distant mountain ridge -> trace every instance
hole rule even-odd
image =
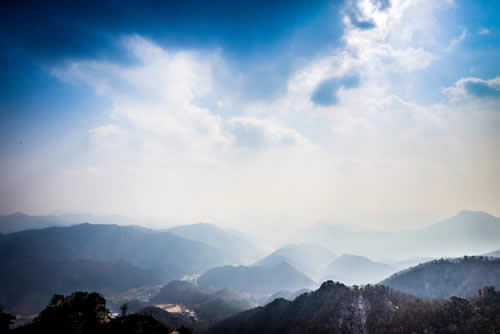
[[[282,289],[295,290],[312,287],[316,284],[305,275],[297,270],[287,263],[284,262],[273,266],[227,266],[212,268],[198,278],[198,284],[201,288],[208,289],[216,289],[229,288],[245,292],[254,293],[271,294]]]
[[[324,245],[330,245],[332,250],[339,253],[346,253],[366,255],[376,258],[386,257],[387,253],[396,254],[402,259],[416,257],[454,257],[466,254],[483,254],[489,250],[497,248],[500,243],[500,218],[484,212],[463,210],[451,217],[444,220],[416,230],[396,232],[364,231],[352,231],[345,227],[332,224],[318,224],[310,226],[302,231],[298,237],[303,241],[312,242]]]
[[[26,314],[32,314],[41,310],[55,293],[69,293],[76,290],[99,291],[104,294],[122,291],[146,285],[156,284],[162,281],[152,271],[139,268],[125,261],[99,261],[84,259],[60,259],[50,260],[37,258],[29,256],[23,257],[1,257],[2,263],[2,271],[8,274],[0,276],[0,303],[7,309],[17,313]]]
[[[467,297],[475,295],[477,291],[485,286],[492,286],[500,288],[500,258],[492,258],[477,256],[466,256],[462,258],[433,260],[399,272],[380,282],[382,284],[406,293],[421,297],[442,298],[446,298],[452,296],[465,296]]]
[[[250,261],[258,256],[259,252],[253,243],[242,234],[228,229],[221,228],[214,224],[202,223],[193,224],[178,226],[167,229],[167,231],[181,237],[192,240],[201,242],[214,248],[219,250],[225,258],[225,264],[241,264]]]
[[[484,254],[484,256],[499,257],[500,257],[500,250],[496,250],[498,251],[495,251]]]
[[[24,292],[32,282],[23,278],[26,272],[26,260],[34,269],[29,272],[30,277],[36,277],[45,275],[45,267],[50,268],[60,262],[65,262],[65,273],[75,272],[74,282],[81,282],[70,285],[72,289],[79,289],[84,288],[81,278],[86,274],[73,267],[78,261],[85,260],[100,263],[109,263],[125,261],[139,272],[145,273],[141,284],[145,285],[202,272],[212,267],[220,265],[224,262],[219,251],[202,243],[182,238],[167,232],[158,232],[130,226],[106,225],[82,224],[68,227],[52,227],[43,229],[23,231],[4,235],[0,238],[0,262],[9,264],[9,275],[0,275],[0,302],[10,292],[3,289],[4,283],[14,277],[22,278],[15,282],[15,298],[22,298],[27,297]],[[61,292],[49,282],[44,282],[43,290],[52,293]],[[123,288],[136,287],[134,283]],[[106,284],[97,286],[103,288]],[[7,302],[6,307],[11,306]]]
[[[62,222],[55,216],[32,216],[21,213],[20,212],[8,215],[0,215],[0,233],[5,234],[17,232],[25,230],[36,229],[40,229],[49,227],[58,226],[62,225]]]
[[[348,285],[361,284],[376,283],[382,279],[397,271],[394,267],[383,263],[375,262],[366,257],[347,254],[343,254],[328,265],[328,273],[326,279],[336,280]]]
[[[319,279],[325,272],[327,266],[334,257],[333,253],[324,247],[313,244],[309,244],[294,244],[281,247],[269,255],[256,262],[255,265],[266,266],[274,265],[286,262],[298,270],[315,279]]]

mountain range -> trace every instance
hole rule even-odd
[[[361,284],[376,283],[398,270],[393,267],[383,263],[375,262],[366,257],[346,254],[341,256],[340,256],[330,263],[327,270],[327,275],[324,280],[332,280],[339,281],[345,284],[351,285],[356,284]]]
[[[260,252],[250,240],[245,237],[242,233],[228,229],[223,229],[213,224],[203,223],[197,223],[199,224],[183,225],[167,229],[168,232],[187,239],[201,242],[214,248],[219,250],[221,254],[225,257],[225,264],[241,264],[250,262],[259,256]]]
[[[199,242],[185,239],[168,232],[160,232],[132,226],[104,225],[82,224],[68,227],[54,227],[25,231],[2,235],[0,239],[0,260],[4,265],[6,275],[0,275],[0,300],[7,308],[14,307],[13,311],[26,310],[25,305],[34,305],[29,311],[35,311],[47,302],[44,298],[58,292],[88,288],[118,287],[122,289],[137,287],[139,281],[142,285],[154,284],[201,272],[224,263],[224,259],[218,250]],[[35,303],[29,300],[35,298],[32,291],[36,289],[41,295],[39,302]],[[139,278],[127,281],[128,276]],[[106,275],[97,275],[105,269]],[[40,279],[47,276],[47,280]]]
[[[435,298],[446,298],[452,296],[462,296],[469,297],[475,295],[478,290],[486,286],[492,286],[500,288],[500,259],[476,256],[466,256],[461,258],[433,260],[399,272],[379,283],[415,296]]]
[[[312,225],[302,230],[295,238],[304,242],[312,242],[326,247],[337,253],[357,254],[377,258],[385,258],[390,254],[398,256],[392,260],[401,260],[414,257],[454,257],[466,255],[484,254],[492,249],[497,249],[500,244],[500,218],[488,214],[484,212],[464,210],[454,216],[428,226],[413,230],[394,232],[370,231],[353,231],[344,226],[333,224],[324,223]]]
[[[313,287],[316,283],[286,262],[283,262],[278,264],[270,266],[227,266],[212,268],[199,277],[197,281],[199,286],[204,289],[216,289],[229,288],[244,292],[262,294],[271,294],[283,289],[294,290]]]
[[[0,233],[4,234],[23,231],[33,229],[40,229],[49,227],[77,225],[83,223],[102,224],[125,225],[138,225],[143,224],[147,221],[129,218],[124,216],[105,216],[73,214],[53,215],[29,215],[19,212],[7,215],[0,215]]]
[[[500,257],[500,250],[496,250],[498,251],[495,251],[484,254],[484,256],[499,257]]]
[[[196,315],[196,319],[190,321],[194,327],[200,329],[207,328],[217,322],[241,311],[249,309],[255,306],[243,295],[235,291],[228,289],[224,289],[211,293],[205,292],[190,282],[184,281],[172,281],[161,288],[158,294],[150,300],[150,304],[180,304],[194,311]]]
[[[309,244],[295,244],[282,247],[256,262],[255,265],[266,266],[270,266],[286,262],[298,270],[312,278],[317,279],[321,278],[324,274],[327,266],[332,260],[335,257],[333,253],[324,247],[313,244]]]
[[[500,292],[492,288],[483,288],[478,296],[468,299],[454,297],[448,300],[436,300],[416,298],[383,286],[367,286],[359,288],[350,288],[342,284],[326,281],[318,290],[298,297],[293,301],[278,299],[267,305],[242,312],[218,323],[210,329],[208,333],[243,334],[257,333],[261,334],[316,333],[341,333],[360,334],[383,333],[495,333],[500,322]]]

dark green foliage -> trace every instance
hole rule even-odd
[[[75,292],[69,296],[55,295],[51,300],[48,306],[30,323],[12,330],[15,334],[42,334],[46,333],[57,334],[156,334],[165,334],[172,333],[173,329],[167,327],[148,314],[132,314],[119,317],[112,319],[106,305],[105,299],[97,293]],[[191,332],[190,328],[180,327],[176,332],[188,334]]]
[[[67,297],[60,295],[55,295],[50,302],[46,309],[45,308],[33,322],[34,324],[38,325],[42,332],[59,333],[66,333],[70,332],[77,333],[97,333],[99,328],[105,321],[109,320],[109,311],[106,307],[106,301],[102,296],[96,293],[76,292]]]

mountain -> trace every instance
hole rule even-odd
[[[485,256],[496,257],[500,257],[500,250],[496,250],[498,251],[489,252],[491,253],[486,253]]]
[[[350,288],[342,284],[326,281],[317,291],[299,296],[293,302],[282,299],[278,299],[268,305],[243,312],[218,323],[210,329],[209,333],[267,334],[316,333],[341,333],[360,334],[385,333],[494,333],[500,320],[500,292],[490,288],[483,289],[480,295],[471,299],[455,298],[441,301],[421,299],[404,294],[383,286],[368,286],[360,288]]]
[[[0,275],[0,302],[12,292],[5,290],[6,282],[17,276],[15,295],[19,298],[28,298],[28,292],[35,286],[52,294],[67,286],[74,290],[87,287],[85,277],[87,271],[80,270],[81,260],[89,261],[99,268],[105,263],[119,263],[123,260],[138,271],[142,272],[143,284],[154,284],[159,280],[163,281],[201,272],[223,263],[222,257],[217,250],[201,243],[179,237],[167,232],[160,232],[127,226],[83,224],[69,227],[53,227],[44,229],[23,231],[4,235],[0,239],[0,263],[8,263],[8,275]],[[66,277],[72,277],[73,283],[54,286],[52,282],[42,280],[39,282],[30,278],[45,277],[51,270],[62,275],[64,283]],[[121,279],[117,271],[114,280],[103,280],[98,286],[104,288],[111,284],[116,284]],[[135,287],[135,284],[127,284],[123,288]],[[95,272],[91,265],[87,272]],[[6,308],[11,305],[5,303]]]
[[[410,231],[389,232],[375,231],[355,231],[344,226],[323,223],[312,225],[301,231],[297,239],[326,246],[334,252],[357,254],[378,258],[391,258],[391,260],[400,260],[405,258],[422,257],[456,257],[465,254],[482,254],[492,249],[497,249],[500,244],[500,218],[496,217],[484,212],[472,211],[461,211],[454,216],[428,226]]]
[[[272,302],[276,299],[285,299],[291,301],[292,301],[299,296],[305,293],[309,293],[313,290],[307,289],[301,289],[294,292],[283,290],[277,292],[267,299],[262,305],[266,305]]]
[[[331,223],[317,223],[309,226],[299,231],[293,240],[300,240],[303,242],[312,243],[326,247],[335,253],[370,254],[375,250],[379,249],[381,244],[384,244],[386,240],[393,238],[393,233],[388,232],[370,231],[359,231],[353,230],[348,226]],[[387,255],[385,252],[377,255]]]
[[[171,281],[162,288],[157,295],[152,298],[150,302],[157,305],[162,304],[179,304],[195,312],[195,321],[194,323],[196,328],[207,328],[216,322],[226,318],[243,310],[247,310],[254,306],[241,294],[228,289],[224,289],[211,293],[203,292],[197,287],[191,283],[184,281]]]
[[[187,281],[174,280],[168,283],[160,289],[157,295],[154,296],[150,301],[150,303],[157,304],[181,304],[186,306],[190,306],[200,304],[208,300],[209,298],[209,294],[203,292],[197,287],[193,284]]]
[[[392,262],[390,265],[399,271],[402,270],[415,266],[422,263],[428,262],[434,260],[434,258],[428,257],[415,257],[417,258],[412,258],[404,260]]]
[[[354,255],[342,255],[334,260],[328,267],[327,279],[332,279],[349,285],[356,284],[360,284],[375,283],[395,272],[397,270],[389,265],[372,261],[368,258]]]
[[[412,245],[426,248],[447,256],[453,256],[454,250],[461,250],[461,254],[474,254],[483,253],[500,245],[500,218],[488,214],[488,213],[476,211],[461,211],[456,215],[445,220],[422,229],[415,233]]]
[[[179,226],[168,229],[167,231],[178,236],[188,239],[201,242],[219,250],[225,257],[225,264],[239,264],[254,260],[257,255],[258,257],[259,252],[253,243],[240,233],[229,229],[223,229],[213,224],[203,223],[194,224]]]
[[[306,274],[310,277],[317,279],[323,276],[328,264],[334,256],[327,248],[313,244],[293,244],[295,245],[290,245],[280,248],[269,255],[256,262],[255,265],[266,266],[275,265],[284,262],[288,263],[298,270]]]
[[[1,256],[32,256],[44,259],[88,259],[104,261],[115,261],[123,259],[134,265],[146,269],[150,269],[161,274],[163,279],[174,279],[189,274],[197,273],[221,263],[221,256],[218,251],[202,243],[185,239],[166,232],[157,232],[130,226],[81,224],[69,227],[55,227],[38,230],[23,231],[6,235],[0,241]]]
[[[295,290],[303,288],[313,287],[315,283],[305,275],[298,271],[287,263],[282,263],[272,266],[226,266],[210,269],[198,278],[198,284],[201,288],[210,289],[214,289],[229,288],[244,292],[255,293],[272,293],[284,289]]]
[[[55,293],[69,293],[76,290],[99,291],[104,294],[113,293],[145,285],[159,283],[160,279],[150,271],[141,269],[122,260],[114,262],[108,262],[87,260],[63,259],[49,260],[31,257],[2,257],[2,272],[8,273],[0,276],[0,304],[4,305],[7,310],[22,314],[33,314],[41,310]]]
[[[32,216],[21,213],[14,213],[16,214],[4,215],[0,215],[0,233],[11,233],[25,230],[34,229],[39,229],[54,226],[62,225],[62,222],[58,220],[56,216]]]
[[[399,272],[379,283],[413,295],[424,297],[439,298],[445,298],[451,296],[472,296],[476,294],[477,290],[485,286],[491,286],[500,287],[500,259],[496,258],[480,257],[475,256],[471,257],[466,257],[455,259],[443,259],[431,261],[403,271]]]
[[[177,328],[186,327],[192,329],[199,329],[196,320],[192,317],[182,313],[174,313],[168,312],[160,308],[152,306],[147,306],[134,313],[145,316],[150,316],[168,328]]]
[[[84,223],[129,226],[137,226],[146,224],[148,227],[157,221],[145,218],[139,219],[116,215],[104,216],[77,214],[47,215],[34,216],[21,213],[15,213],[8,215],[0,215],[0,233],[11,233],[34,229],[40,229],[49,227],[78,225]]]

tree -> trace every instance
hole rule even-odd
[[[125,303],[120,307],[121,313],[122,311],[121,316],[124,317],[127,315],[128,308],[128,305],[129,304]]]
[[[3,313],[3,308],[4,307],[0,306],[0,332],[2,332],[3,333],[8,331],[11,325],[15,319],[15,316],[11,314],[4,312]]]
[[[71,295],[66,297],[62,295],[54,295],[49,304],[39,315],[33,322],[35,326],[39,328],[41,332],[60,333],[96,333],[101,325],[110,319],[109,311],[106,307],[106,301],[99,293],[76,292]]]

